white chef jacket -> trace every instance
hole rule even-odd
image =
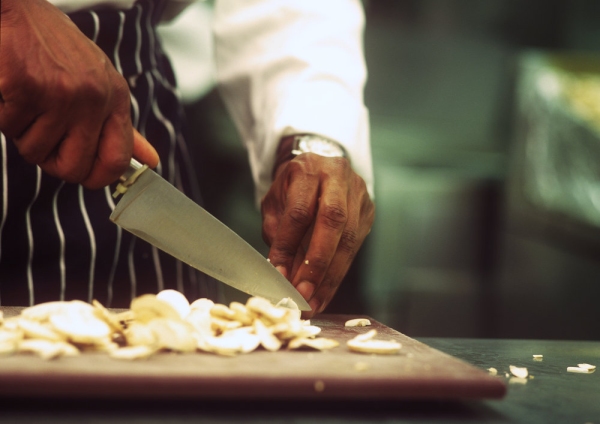
[[[363,93],[367,75],[363,52],[362,37],[365,21],[361,0],[215,0],[212,18],[216,79],[225,103],[248,150],[257,204],[270,187],[276,148],[282,136],[300,133],[316,133],[333,139],[344,145],[348,152],[354,169],[366,181],[369,192],[373,197],[373,174],[369,135],[368,109],[364,106]],[[135,0],[48,0],[66,13],[85,8],[98,7],[131,8]],[[190,0],[168,0],[168,19],[194,1]]]

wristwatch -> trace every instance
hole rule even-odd
[[[339,157],[348,158],[346,150],[340,143],[325,137],[314,134],[297,134],[299,135],[288,136],[283,138],[277,150],[275,164],[273,170],[274,174],[280,164],[293,158],[303,153],[314,153],[326,157]]]
[[[347,157],[346,151],[342,145],[330,139],[316,135],[308,134],[294,136],[291,153],[295,156],[308,152],[318,154],[327,157]]]

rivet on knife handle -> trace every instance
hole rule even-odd
[[[127,191],[128,187],[132,185],[137,179],[148,167],[147,165],[143,165],[139,162],[132,158],[128,169],[120,178],[120,183],[116,186],[115,191],[112,196],[116,198]]]

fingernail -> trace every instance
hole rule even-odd
[[[285,267],[280,265],[275,267],[283,276],[287,278],[287,272]]]
[[[313,294],[315,290],[315,285],[307,281],[304,281],[299,283],[296,287],[298,291],[303,297],[303,298],[307,300],[310,299]]]

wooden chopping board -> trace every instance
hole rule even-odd
[[[207,353],[186,354],[162,353],[145,360],[127,361],[112,359],[103,353],[85,353],[77,357],[67,357],[47,361],[31,355],[21,354],[0,358],[0,396],[73,398],[78,397],[133,399],[149,398],[246,399],[370,399],[385,400],[408,399],[469,399],[502,398],[506,392],[506,385],[503,380],[458,359],[445,354],[406,336],[372,319],[371,327],[344,327],[344,322],[357,316],[324,314],[310,321],[322,329],[322,336],[338,340],[341,346],[325,352],[307,350],[270,352],[263,350],[231,357],[222,357]],[[348,339],[374,328],[378,331],[378,339],[393,339],[403,344],[401,353],[396,355],[372,355],[349,352],[345,344]],[[2,308],[7,316],[16,313],[10,308]]]

